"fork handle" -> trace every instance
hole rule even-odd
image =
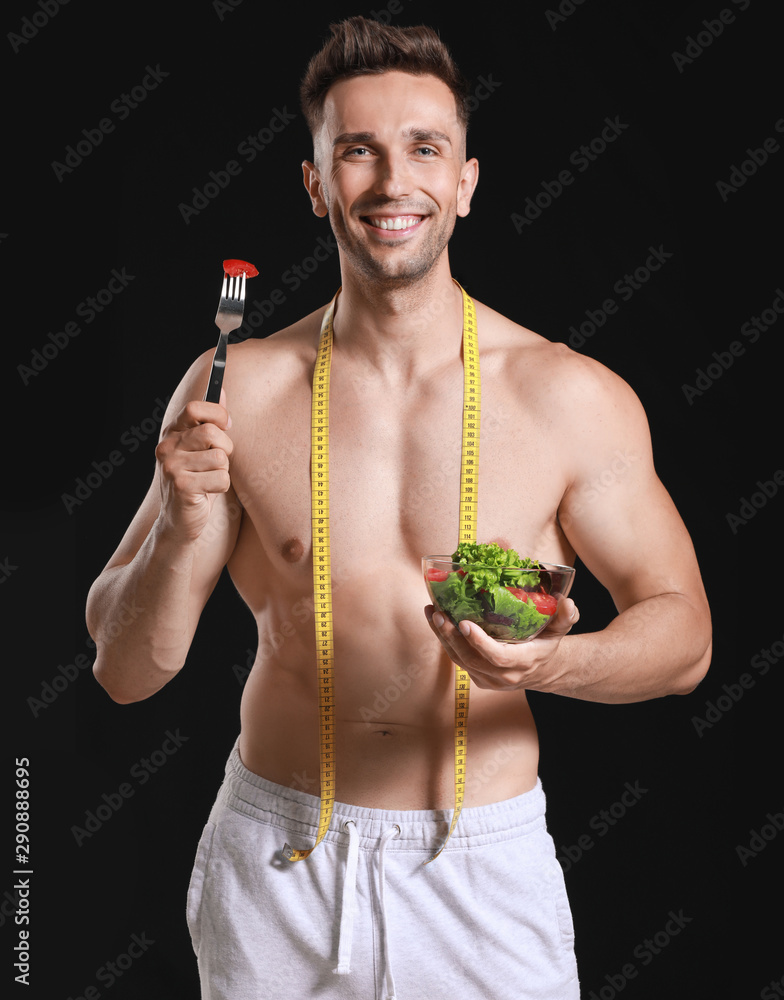
[[[215,350],[211,367],[209,383],[204,397],[204,401],[219,403],[220,397],[226,363],[228,334],[221,333]]]

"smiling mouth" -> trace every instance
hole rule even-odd
[[[370,226],[385,231],[404,231],[412,229],[419,225],[423,220],[424,216],[400,215],[402,216],[362,216],[363,221]]]

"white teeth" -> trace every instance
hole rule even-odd
[[[400,230],[409,228],[417,224],[420,220],[416,217],[398,217],[394,218],[382,218],[378,219],[372,218],[370,219],[372,226],[385,230]]]

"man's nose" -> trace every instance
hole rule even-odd
[[[375,192],[390,199],[399,199],[411,193],[413,182],[410,163],[405,155],[387,154],[379,158],[378,168],[374,185]]]

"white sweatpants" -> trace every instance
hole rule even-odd
[[[415,1000],[456,996],[480,1000],[579,1000],[572,922],[561,869],[545,824],[545,798],[540,784],[526,794],[485,807],[465,808],[444,851],[432,864],[424,865],[445,838],[450,811],[387,811],[336,803],[329,832],[308,859],[289,863],[280,852],[285,842],[303,849],[315,843],[319,800],[312,795],[270,782],[244,768],[235,745],[226,767],[226,776],[200,841],[188,894],[188,922],[199,965],[203,1000],[290,1000],[310,997]]]

